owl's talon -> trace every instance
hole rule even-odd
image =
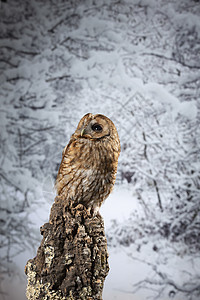
[[[93,210],[93,216],[96,216],[99,212],[100,207],[98,206],[95,207],[94,206],[92,212]]]
[[[88,215],[91,215],[91,209],[92,211],[91,207],[88,207],[87,210]]]

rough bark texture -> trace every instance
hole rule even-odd
[[[102,293],[104,281],[109,271],[107,247],[107,243],[104,231],[104,223],[101,215],[92,216],[84,206],[80,204],[73,209],[69,202],[63,201],[60,197],[56,197],[53,205],[51,211],[49,223],[44,224],[41,228],[41,233],[43,237],[40,247],[38,249],[36,257],[28,261],[25,268],[25,272],[28,278],[27,292],[26,293],[28,299],[81,299],[94,300],[102,299]]]

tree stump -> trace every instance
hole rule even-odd
[[[65,299],[76,300],[81,299],[94,300],[102,299],[103,284],[109,270],[108,262],[107,243],[104,231],[104,223],[102,218],[99,214],[95,216],[91,215],[89,211],[84,206],[80,204],[73,208],[70,202],[65,200],[57,196],[51,210],[49,223],[44,224],[41,228],[41,233],[43,237],[41,244],[38,249],[36,257],[28,261],[25,268],[25,272],[28,278],[28,282],[26,294],[27,298],[31,300],[40,299]]]

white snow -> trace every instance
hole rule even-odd
[[[126,186],[116,186],[115,185],[114,190],[101,206],[100,211],[100,212],[103,217],[105,225],[106,230],[108,229],[111,224],[112,220],[117,220],[122,223],[129,218],[130,213],[131,213],[136,210],[140,210],[140,208],[137,200],[133,198],[133,193],[130,189],[128,185],[124,185]]]
[[[171,94],[162,86],[156,83],[147,83],[145,87],[147,97],[151,96],[154,100],[158,101],[158,103],[162,103],[166,105],[164,106],[169,108],[173,117],[173,120],[180,114],[192,120],[196,119],[197,113],[196,101],[184,102],[182,102],[176,97]]]

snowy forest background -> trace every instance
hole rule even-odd
[[[131,300],[158,299],[195,300],[200,299],[200,210],[199,202],[200,176],[200,30],[200,1],[152,0],[70,0],[33,0],[1,0],[0,5],[0,172],[0,299],[25,299],[26,278],[23,270],[27,260],[34,257],[41,240],[39,229],[48,219],[49,213],[55,194],[53,187],[60,161],[62,151],[82,116],[88,112],[104,114],[112,119],[118,129],[122,147],[115,190],[102,207],[101,213],[105,220],[111,269],[104,288],[104,300],[120,299]]]

